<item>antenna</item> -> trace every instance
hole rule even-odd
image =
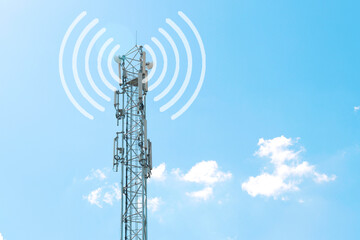
[[[114,147],[113,170],[116,172],[121,171],[121,240],[148,240],[147,221],[147,179],[151,177],[152,163],[151,141],[147,137],[146,102],[146,95],[148,91],[148,84],[142,82],[147,77],[150,64],[146,64],[146,54],[143,50],[143,47],[136,45],[121,57],[115,57],[115,61],[119,64],[120,74],[121,79],[118,90],[114,92],[114,105],[116,112],[117,126],[121,128],[116,134],[114,141]]]

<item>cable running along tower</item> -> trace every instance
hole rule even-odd
[[[147,136],[146,103],[146,94],[148,90],[147,75],[147,69],[152,69],[152,63],[146,63],[146,54],[141,46],[136,45],[123,56],[115,56],[115,60],[119,65],[119,77],[120,79],[119,90],[115,91],[114,98],[114,105],[116,112],[117,126],[121,127],[120,131],[116,132],[116,136],[114,140],[114,147],[113,170],[117,172],[121,170],[121,232],[121,240],[148,240],[147,221],[147,179],[151,176],[152,162],[151,143]]]

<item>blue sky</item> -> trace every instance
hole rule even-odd
[[[63,240],[78,239],[119,239],[120,207],[117,193],[120,174],[112,172],[112,143],[116,129],[116,125],[112,103],[104,101],[93,92],[86,79],[83,58],[91,37],[86,37],[79,53],[79,76],[90,95],[105,106],[106,110],[101,112],[92,107],[81,95],[75,84],[71,67],[72,52],[77,38],[86,25],[96,17],[100,21],[90,35],[104,27],[108,30],[94,47],[90,62],[91,72],[95,81],[108,96],[113,95],[102,83],[96,69],[96,54],[107,38],[114,37],[113,46],[120,43],[122,53],[135,44],[136,36],[139,44],[150,44],[158,58],[158,68],[162,67],[161,53],[150,39],[155,36],[163,43],[168,55],[168,71],[162,84],[148,95],[148,134],[153,143],[153,159],[156,169],[149,183],[149,239],[205,239],[218,240],[255,239],[358,239],[360,215],[359,169],[360,145],[360,93],[360,58],[359,3],[355,1],[221,1],[49,1],[1,0],[0,5],[0,70],[0,223],[0,240],[41,239]],[[66,31],[73,20],[84,10],[88,13],[70,36],[64,55],[64,72],[69,88],[77,101],[95,116],[94,120],[87,119],[71,104],[62,87],[58,70],[60,45]],[[179,16],[177,11],[183,11],[196,26],[204,43],[206,54],[206,73],[204,83],[198,97],[188,110],[176,120],[170,120],[171,115],[183,106],[193,93],[199,80],[201,68],[201,55],[196,39],[191,30]],[[164,21],[171,18],[184,31],[193,53],[193,72],[189,85],[181,99],[169,110],[160,113],[159,108],[174,96],[184,80],[187,66],[185,48],[174,30]],[[162,101],[154,102],[153,98],[169,84],[175,67],[174,55],[170,45],[158,30],[159,26],[169,32],[179,49],[180,59],[179,77],[172,91]],[[111,81],[109,73],[104,70],[107,79]],[[158,69],[153,80],[161,75]]]

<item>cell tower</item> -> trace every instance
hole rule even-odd
[[[141,46],[135,46],[123,56],[116,56],[115,60],[119,65],[119,78],[121,79],[118,90],[114,93],[114,105],[116,112],[117,126],[121,126],[121,131],[117,132],[114,141],[114,149],[113,168],[115,172],[121,171],[121,232],[121,240],[148,240],[147,221],[147,179],[151,177],[152,162],[151,143],[147,136],[146,103],[146,94],[148,90],[147,75],[147,69],[152,69],[152,63],[146,63],[146,54]]]

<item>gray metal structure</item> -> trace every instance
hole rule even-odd
[[[115,172],[121,171],[121,232],[121,240],[148,240],[147,221],[147,180],[151,175],[152,163],[151,142],[147,138],[146,101],[146,95],[148,90],[147,81],[147,69],[151,67],[152,63],[146,63],[146,54],[141,46],[136,46],[122,56],[116,56],[115,60],[119,65],[119,76],[121,80],[119,88],[114,95],[114,105],[116,112],[117,126],[121,127],[121,131],[116,132],[116,136],[114,140],[114,149],[113,168]]]

